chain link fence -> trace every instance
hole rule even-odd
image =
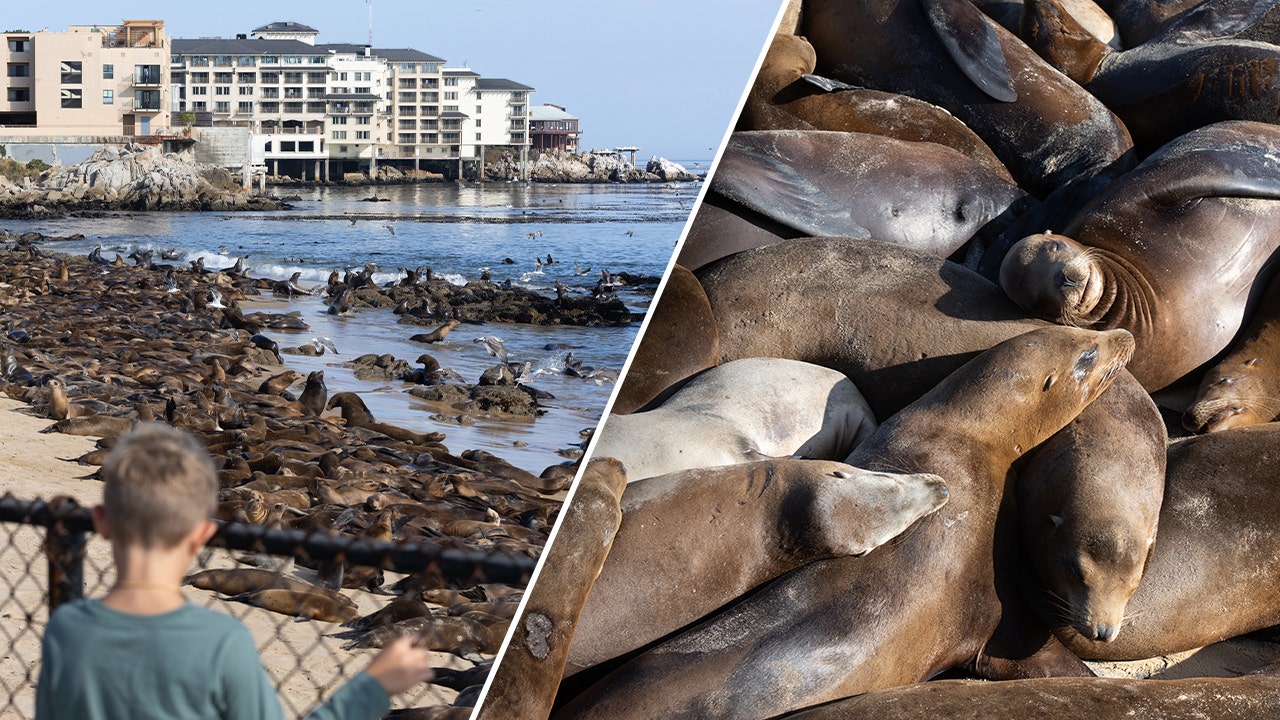
[[[507,555],[421,542],[389,542],[327,532],[224,523],[197,561],[184,591],[189,601],[236,617],[250,629],[287,717],[304,717],[347,679],[363,668],[379,647],[396,634],[414,632],[435,652],[436,679],[394,699],[391,717],[466,717],[510,622],[536,561],[525,555]],[[0,659],[0,718],[33,718],[43,631],[53,607],[80,597],[102,597],[111,587],[114,577],[109,543],[93,533],[90,513],[69,498],[24,501],[7,494],[0,499],[0,639],[8,648]]]

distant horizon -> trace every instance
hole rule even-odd
[[[581,119],[581,149],[639,146],[638,164],[653,156],[694,162],[713,159],[778,14],[781,0],[647,0],[627,5],[575,0],[536,5],[522,0],[474,0],[435,9],[407,0],[373,0],[374,48],[412,48],[444,59],[449,67],[467,66],[487,78],[507,78],[536,88],[529,104],[555,103]],[[72,25],[111,25],[126,19],[162,19],[171,38],[233,37],[273,22],[294,21],[318,29],[317,43],[367,44],[369,4],[364,0],[327,1],[290,10],[239,0],[226,0],[215,5],[188,4],[164,6],[138,0],[118,0],[109,4],[64,0],[55,6],[25,5],[5,9],[3,30],[61,31]]]

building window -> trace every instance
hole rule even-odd
[[[216,83],[229,84],[233,82],[234,73],[228,72],[219,72],[214,74],[214,80]]]
[[[307,61],[311,64],[324,64],[326,60],[324,56],[309,56]]]
[[[443,122],[442,128],[450,130],[461,130],[461,119],[446,119]]]
[[[8,48],[11,53],[22,53],[29,52],[31,48],[31,40],[28,38],[10,38],[8,41]]]
[[[103,79],[114,79],[114,64],[103,64]]]
[[[347,131],[343,130],[333,130],[331,134],[332,139],[339,140],[343,140],[347,139]]]
[[[322,87],[318,88],[307,88],[307,99],[323,100],[325,96],[325,89]]]
[[[414,102],[417,96],[416,93],[410,92],[400,92],[397,96],[399,102],[410,103]]]
[[[237,82],[244,84],[251,84],[256,82],[256,73],[237,73],[236,78]]]
[[[348,151],[348,146],[344,145],[339,145],[338,148],[339,153],[347,153]]]
[[[160,90],[135,90],[134,95],[134,105],[135,109],[144,110],[160,110]]]
[[[453,86],[458,86],[458,77],[445,77],[444,80],[444,85],[452,87]]]
[[[12,64],[12,63],[7,66],[7,73],[8,77],[30,77],[30,68],[29,64]]]
[[[412,73],[416,71],[417,67],[416,63],[400,63],[398,66],[399,71],[403,72]]]
[[[171,65],[177,65],[181,66],[185,65],[186,61],[186,57],[182,55],[171,55]]]
[[[344,116],[335,116],[330,118],[330,123],[334,125],[346,125],[348,121],[348,117]]]
[[[360,140],[366,140],[370,139],[370,131],[361,131],[357,130],[359,131],[355,131],[355,139]]]
[[[371,117],[367,116],[356,116],[356,124],[361,125],[371,125]]]
[[[244,96],[252,96],[254,92],[254,86],[240,86],[238,89],[239,95]]]
[[[301,85],[303,81],[303,73],[299,72],[285,72],[283,76],[285,84]]]
[[[284,90],[284,97],[287,99],[301,99],[303,96],[303,91],[301,87],[286,87]]]
[[[480,142],[482,140],[481,133],[476,133],[475,136],[475,140],[476,142]]]
[[[218,55],[213,57],[213,62],[214,66],[225,67],[232,65],[232,56],[226,55]]]
[[[261,93],[261,97],[269,99],[275,99],[280,97],[280,90],[276,87],[263,87]]]
[[[476,113],[478,114],[482,112],[482,107],[479,105],[477,105],[476,108]]]
[[[398,106],[398,111],[400,115],[410,116],[414,116],[416,113],[416,108],[413,106]]]
[[[439,73],[440,69],[440,63],[423,63],[421,66],[421,73],[434,74]]]
[[[348,73],[344,72],[340,73],[339,74],[339,80],[342,81],[347,81],[348,79]]]
[[[307,72],[307,82],[311,84],[324,84],[327,78],[327,74],[323,72]]]
[[[279,58],[280,57],[276,56],[267,55],[262,57],[261,64],[279,64]]]
[[[452,133],[442,133],[442,139],[444,143],[461,143],[461,134],[456,132]]]
[[[446,91],[444,94],[444,100],[449,101],[451,100],[456,101],[458,98],[458,91]]]
[[[355,86],[355,94],[372,94],[370,87],[366,86]]]
[[[78,88],[61,88],[61,108],[82,108],[82,90]]]
[[[231,90],[230,86],[215,86],[215,95],[225,96],[229,96],[231,94]]]
[[[221,102],[215,102],[215,113],[230,114],[230,103],[223,101]]]
[[[450,112],[458,112],[458,105],[443,105],[443,111],[447,113]]]
[[[160,84],[161,80],[160,69],[160,65],[135,65],[134,80],[135,84],[145,85]]]
[[[209,64],[209,60],[208,56],[191,56],[191,66],[207,67]]]
[[[299,102],[287,102],[283,104],[283,112],[287,114],[301,114],[303,111],[303,103]]]
[[[250,55],[243,55],[241,56],[237,56],[236,61],[237,66],[244,67],[253,67],[256,63],[255,57]]]
[[[298,141],[298,148],[299,152],[314,152],[315,145],[314,141]]]
[[[477,100],[482,99],[482,93],[479,91],[477,91],[474,93]]]
[[[209,82],[210,73],[204,72],[193,72],[190,76],[191,83],[196,84],[205,84]]]
[[[265,84],[278,84],[280,80],[280,76],[279,73],[271,72],[264,72],[261,76],[261,82]]]
[[[421,102],[428,103],[435,103],[439,102],[439,92],[423,92],[419,94]]]
[[[193,101],[192,106],[192,111],[207,111],[207,102],[201,101]]]
[[[417,89],[417,80],[414,78],[401,78],[398,82],[398,87],[402,89]]]
[[[421,109],[421,114],[425,116],[437,116],[439,113],[439,106],[431,105],[433,106],[423,106]]]
[[[114,90],[108,89],[104,89],[102,92],[102,101],[104,105],[110,105],[114,104]]]
[[[438,120],[432,119],[425,119],[421,121],[421,129],[425,129],[434,130],[438,129]]]
[[[475,123],[475,127],[477,128],[481,127],[481,119],[476,118]]]
[[[301,56],[284,56],[284,64],[301,64],[302,60]]]
[[[9,88],[7,98],[9,102],[30,102],[30,88]]]
[[[61,84],[82,84],[82,63],[79,61],[62,61],[60,65],[61,79]],[[78,103],[73,106],[65,105],[66,99],[64,95],[64,103],[62,107],[82,107]]]
[[[425,133],[421,135],[421,142],[428,144],[436,144],[438,141],[438,135],[434,133]]]
[[[412,144],[416,139],[416,134],[412,133],[402,133],[398,135],[397,143],[402,144]]]
[[[208,95],[208,88],[203,86],[198,86],[190,88],[192,95]]]
[[[261,112],[265,114],[273,114],[279,112],[279,102],[262,102],[260,105]]]
[[[306,109],[307,113],[318,114],[323,114],[326,110],[325,102],[321,101],[319,102],[308,102],[306,105]]]
[[[416,120],[405,120],[403,119],[398,121],[398,128],[402,130],[409,130],[416,129]]]
[[[238,102],[237,109],[237,114],[244,115],[252,115],[253,102]]]

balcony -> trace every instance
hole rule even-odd
[[[139,90],[134,93],[133,111],[137,112],[160,112],[162,108],[160,91],[156,90]]]
[[[135,67],[132,84],[136,87],[160,87],[162,83],[162,77],[159,65],[139,65]]]

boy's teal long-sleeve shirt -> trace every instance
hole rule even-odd
[[[36,706],[36,720],[196,719],[281,720],[281,705],[246,626],[230,616],[187,603],[175,611],[155,616],[141,616],[115,611],[96,600],[78,600],[57,609],[46,627]],[[377,681],[364,670],[336,691],[330,700],[308,716],[308,720],[375,719],[388,712],[390,697]]]

